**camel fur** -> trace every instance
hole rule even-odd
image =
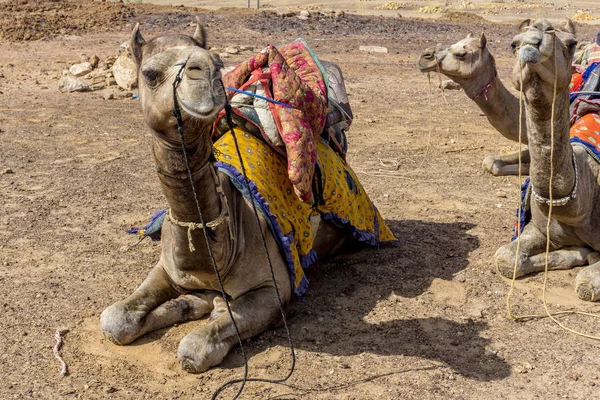
[[[223,65],[218,56],[207,51],[204,30],[198,20],[198,26],[193,36],[178,34],[162,35],[146,42],[136,25],[131,38],[131,47],[138,70],[140,99],[145,121],[152,131],[152,145],[160,182],[174,220],[199,223],[198,212],[188,179],[175,117],[171,114],[174,105],[172,84],[182,65],[186,62],[177,94],[181,109],[187,149],[204,221],[214,221],[221,215],[224,205],[216,188],[219,181],[225,196],[231,222],[222,223],[212,230],[212,251],[242,339],[247,339],[264,331],[280,321],[280,311],[259,231],[251,205],[224,174],[215,169],[212,158],[211,127],[217,115],[224,107],[226,96],[221,81],[221,69]],[[178,358],[185,371],[199,373],[219,364],[237,341],[233,325],[226,308],[201,229],[192,231],[193,253],[189,248],[187,228],[175,224],[166,219],[162,229],[162,251],[159,260],[142,284],[129,297],[110,306],[101,315],[100,322],[102,333],[115,344],[127,345],[148,332],[210,315],[209,321],[183,338],[178,347]],[[265,234],[277,284],[284,306],[288,306],[292,294],[286,262],[266,221],[261,214],[260,227]],[[321,259],[335,252],[351,238],[350,233],[322,220],[318,228],[313,249]]]
[[[495,60],[489,50],[486,37],[482,33],[478,38],[469,33],[467,37],[448,47],[427,48],[420,56],[417,62],[418,69],[424,73],[434,72],[438,71],[445,75],[460,86],[471,100],[475,102],[488,119],[492,126],[506,138],[512,141],[519,142],[519,117],[519,99],[509,92],[498,77]],[[483,166],[485,170],[496,176],[511,175],[518,175],[518,168],[519,152],[513,152],[508,154],[488,156],[483,160]],[[521,152],[523,174],[528,174],[529,168],[529,151],[525,147]],[[528,142],[525,118],[523,113],[522,124],[522,142],[525,146]]]
[[[565,199],[553,205],[550,226],[550,245],[549,270],[567,269],[588,264],[576,277],[576,292],[581,299],[591,301],[600,299],[600,263],[597,256],[600,249],[600,209],[597,205],[600,199],[600,164],[591,157],[583,147],[570,145],[569,85],[571,78],[571,60],[576,47],[575,27],[569,19],[564,27],[556,28],[543,18],[532,23],[526,19],[521,26],[521,32],[513,39],[512,47],[517,59],[513,72],[513,83],[518,90],[522,87],[525,104],[530,157],[530,174],[532,189],[535,194],[531,201],[531,220],[523,229],[520,240],[520,250],[517,255],[517,240],[501,247],[495,254],[495,263],[498,270],[505,277],[512,277],[516,258],[516,276],[518,277],[545,270],[546,232],[549,210],[550,189],[554,200]],[[554,119],[551,114],[554,97],[555,77],[557,82]],[[552,181],[550,177],[551,164],[554,172]],[[554,143],[550,138],[554,128]],[[551,161],[551,147],[555,148]],[[523,78],[521,84],[521,65]]]

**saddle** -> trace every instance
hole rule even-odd
[[[347,150],[347,134],[353,117],[341,69],[334,63],[320,60],[302,39],[291,44],[278,48],[268,46],[255,56],[237,66],[223,77],[232,109],[232,120],[236,126],[262,140],[278,154],[288,160],[288,174],[298,197],[303,201],[314,202],[313,193],[321,182],[314,182],[314,176],[319,175],[315,142],[323,138],[344,161]],[[215,122],[212,136],[215,141],[230,130],[223,110]]]

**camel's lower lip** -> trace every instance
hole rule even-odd
[[[200,119],[208,119],[215,116],[218,112],[218,108],[216,107],[211,108],[208,112],[199,111],[190,105],[178,95],[177,96],[178,101],[181,107],[185,112],[193,117]]]
[[[435,65],[427,66],[417,65],[418,70],[423,73],[430,72],[434,71],[436,67]]]

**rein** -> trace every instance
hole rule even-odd
[[[182,64],[173,83],[173,109],[172,113],[177,122],[177,131],[181,140],[181,145],[188,176],[199,216],[200,223],[187,223],[173,220],[170,211],[167,217],[178,226],[187,227],[190,251],[194,251],[191,239],[191,231],[198,228],[203,231],[206,244],[213,268],[218,281],[220,291],[233,325],[244,361],[244,378],[230,380],[219,387],[212,395],[212,400],[216,399],[223,390],[236,383],[242,383],[233,399],[237,399],[241,394],[247,382],[282,383],[288,380],[294,372],[296,358],[293,344],[280,294],[275,277],[274,271],[267,244],[265,234],[262,227],[255,202],[250,200],[254,212],[255,220],[261,236],[263,247],[268,263],[274,288],[287,337],[291,353],[291,368],[287,375],[281,379],[272,380],[261,378],[248,378],[248,359],[244,349],[241,336],[225,291],[222,279],[211,247],[207,229],[218,225],[229,218],[229,214],[226,197],[222,191],[220,180],[212,167],[211,169],[216,176],[216,186],[222,202],[222,209],[221,214],[216,220],[205,223],[199,202],[191,168],[187,154],[182,116],[177,97],[177,89],[182,80],[187,60]],[[226,99],[224,107],[226,114],[226,119],[232,135],[240,163],[247,190],[251,193],[249,181],[235,132],[232,116],[232,108],[226,96],[225,85],[220,81]],[[230,224],[230,234],[233,239],[233,231]]]

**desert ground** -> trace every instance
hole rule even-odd
[[[591,17],[579,24],[578,39],[589,41],[600,27],[600,6],[596,1],[518,2],[448,2],[461,13],[422,13],[421,7],[443,5],[432,1],[403,3],[381,15],[375,8],[386,2],[339,2],[263,1],[261,10],[245,10],[245,1],[228,2],[186,1],[164,5],[73,0],[0,1],[0,398],[7,399],[204,399],[228,379],[242,377],[243,365],[239,349],[234,349],[221,365],[199,376],[182,372],[175,353],[180,339],[204,321],[198,321],[155,332],[125,347],[114,346],[99,333],[99,316],[104,308],[131,293],[145,277],[160,253],[160,243],[146,241],[130,249],[137,240],[123,230],[143,224],[155,210],[165,206],[151,155],[150,134],[142,118],[139,101],[113,86],[84,93],[62,93],[57,86],[63,70],[80,61],[81,53],[104,60],[115,55],[137,21],[146,37],[166,31],[193,33],[193,16],[200,15],[209,34],[209,46],[219,49],[234,46],[253,47],[224,59],[228,67],[242,61],[267,44],[284,44],[303,36],[321,58],[339,63],[344,72],[355,117],[350,131],[348,160],[399,240],[378,249],[358,249],[309,268],[310,290],[305,300],[292,303],[288,316],[297,355],[296,373],[283,385],[249,383],[241,399],[596,399],[600,390],[600,343],[567,333],[546,318],[519,323],[507,319],[506,298],[511,282],[495,274],[492,258],[497,248],[509,241],[521,184],[516,177],[500,178],[485,174],[480,166],[485,155],[515,150],[518,146],[501,137],[462,91],[439,91],[437,75],[421,75],[414,66],[420,50],[438,43],[451,44],[469,33],[485,33],[498,65],[499,75],[506,84],[514,61],[508,47],[519,19],[545,16],[561,18],[587,12]],[[276,328],[245,342],[251,377],[281,378],[291,365],[284,329]],[[550,309],[600,312],[600,306],[579,301],[573,291],[576,270],[549,273],[547,298]],[[512,302],[515,313],[542,313],[542,274],[518,280]],[[62,352],[71,374],[61,378],[52,349],[57,328],[69,328]],[[568,316],[560,321],[585,333],[600,334],[599,321],[581,316]],[[316,12],[306,20],[276,14],[281,10]],[[337,19],[315,13],[319,10],[343,9],[347,14]],[[360,52],[360,45],[384,46],[388,53]],[[235,392],[229,388],[221,398],[231,398]]]

